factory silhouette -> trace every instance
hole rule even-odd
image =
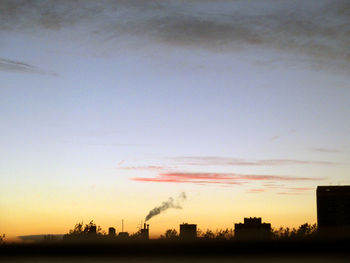
[[[209,230],[205,233],[199,233],[196,224],[183,223],[179,225],[179,235],[175,229],[170,229],[159,239],[182,241],[195,241],[218,238],[242,241],[268,241],[274,239],[302,238],[337,239],[350,239],[350,186],[318,186],[316,191],[317,209],[317,227],[306,224],[302,225],[296,230],[283,229],[273,230],[270,223],[264,223],[260,217],[245,217],[243,223],[234,223],[234,230],[232,234],[228,229],[219,233],[216,235]],[[63,237],[64,241],[108,241],[148,241],[150,234],[150,227],[148,223],[141,224],[139,231],[131,235],[124,231],[124,223],[122,220],[122,228],[119,234],[113,226],[108,229],[108,233],[105,233],[91,221],[84,228],[83,223],[76,224],[75,228]],[[170,197],[169,201],[163,203],[162,206],[151,210],[152,213],[159,208],[163,209],[166,206],[173,205],[173,201]],[[48,236],[46,240],[51,240]]]

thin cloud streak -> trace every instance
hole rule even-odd
[[[267,191],[264,189],[250,189],[246,192],[249,193],[263,193]]]
[[[165,169],[165,167],[159,166],[128,166],[126,167],[120,167],[119,169],[127,170],[148,171],[161,171]]]
[[[2,71],[13,72],[22,73],[41,74],[45,75],[58,76],[58,74],[54,72],[48,71],[43,70],[32,65],[23,62],[6,59],[0,58],[0,70]]]
[[[300,187],[290,188],[291,187],[285,189],[296,191],[312,191],[316,189],[314,188]]]
[[[283,195],[300,195],[303,193],[293,192],[279,192],[276,194]]]
[[[134,177],[136,178],[131,178],[132,181],[145,182],[167,183],[189,183],[201,185],[213,184],[230,185],[241,185],[244,183],[240,182],[221,181],[219,180],[193,180],[174,178],[175,179],[169,178],[156,178]]]
[[[339,163],[328,161],[318,161],[306,160],[284,159],[274,159],[254,160],[250,160],[235,158],[226,157],[210,156],[196,156],[192,157],[177,157],[169,158],[175,161],[185,165],[214,166],[269,166],[292,165],[338,165]]]
[[[315,147],[310,150],[317,152],[330,153],[338,153],[342,151],[339,151],[341,150],[330,148]]]

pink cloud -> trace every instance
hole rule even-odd
[[[237,182],[226,181],[214,180],[193,180],[189,179],[173,178],[167,178],[159,177],[151,178],[139,177],[131,178],[131,180],[135,181],[146,182],[153,182],[172,183],[186,183],[203,184],[201,185],[210,184],[218,184],[235,185],[239,185],[243,183]]]
[[[317,181],[325,178],[298,177],[283,176],[269,175],[250,175],[231,173],[205,173],[183,172],[169,172],[167,173],[161,173],[154,177],[134,177],[130,180],[143,182],[182,183],[207,184],[215,184],[236,185],[240,185],[246,183],[250,181],[265,181],[269,182],[274,181]]]
[[[266,175],[240,175],[239,179],[245,180],[262,181],[314,181],[323,180],[324,178],[303,177],[298,177],[284,176]]]
[[[211,179],[220,180],[235,180],[256,181],[310,181],[321,180],[324,178],[301,177],[280,176],[272,175],[251,175],[231,173],[207,173],[177,172],[172,172],[168,173],[162,173],[158,175],[162,177],[168,177],[186,179],[206,179],[213,180]]]

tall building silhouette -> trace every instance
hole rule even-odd
[[[316,191],[317,199],[317,218],[318,228],[320,231],[327,232],[330,234],[343,234],[345,230],[349,234],[350,226],[350,186],[318,186]]]
[[[182,223],[184,224],[180,224],[180,234],[179,236],[181,240],[195,240],[197,237],[197,226],[198,225],[194,224]]]
[[[271,237],[271,224],[269,223],[262,223],[262,218],[251,217],[249,218],[244,218],[244,223],[239,223],[235,224],[235,238],[241,240],[263,240],[270,239]]]

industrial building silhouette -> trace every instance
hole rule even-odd
[[[269,223],[262,223],[262,219],[260,218],[255,217],[251,217],[249,218],[244,218],[244,223],[236,223],[235,226],[235,238],[238,240],[267,240],[271,238],[271,224]]]
[[[141,228],[140,232],[140,236],[142,240],[148,240],[149,238],[149,224],[146,225],[146,223],[144,223],[144,228]]]
[[[180,240],[195,240],[197,237],[197,226],[198,225],[194,224],[182,223],[184,224],[180,224],[180,237],[179,235]]]
[[[350,186],[318,186],[316,191],[317,201],[317,217],[318,229],[321,233],[333,236],[340,235],[348,235],[350,232]]]

